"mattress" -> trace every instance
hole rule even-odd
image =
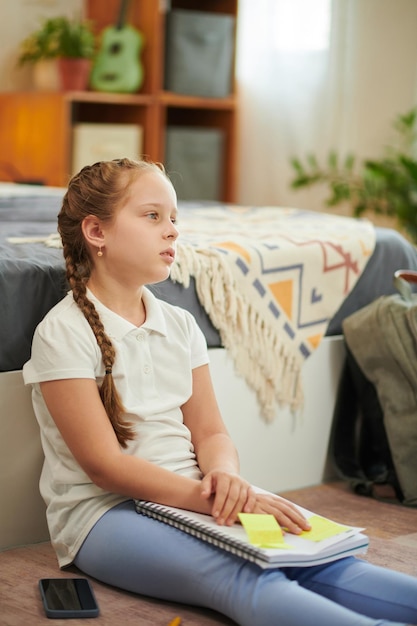
[[[35,327],[43,317],[66,293],[64,264],[61,249],[47,247],[40,242],[56,231],[56,216],[59,210],[64,190],[60,189],[11,185],[0,185],[0,372],[19,370],[29,358],[32,338]],[[376,228],[376,243],[373,253],[356,284],[329,322],[326,331],[327,336],[339,335],[342,331],[341,325],[344,318],[381,295],[394,293],[392,278],[394,271],[400,268],[417,270],[417,253],[413,245],[393,229]],[[170,279],[149,288],[161,299],[189,310],[194,315],[206,338],[209,348],[222,347],[220,335],[199,300],[194,279],[186,286]],[[10,238],[33,238],[39,237],[39,242],[11,243]],[[184,203],[183,210],[191,207],[193,203]]]

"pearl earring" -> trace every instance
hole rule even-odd
[[[98,251],[97,254],[98,257],[102,257],[103,256],[103,252],[102,251],[101,246],[100,246]]]

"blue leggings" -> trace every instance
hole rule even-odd
[[[391,624],[417,624],[417,578],[372,565],[360,559],[348,557],[329,564],[306,568],[296,567],[266,570],[214,547],[174,528],[136,513],[133,502],[129,500],[108,511],[93,527],[78,553],[74,563],[81,571],[107,584],[146,596],[210,608],[226,615],[241,626],[359,626],[379,626]]]

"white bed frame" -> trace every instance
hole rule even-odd
[[[295,417],[286,409],[277,409],[276,418],[268,424],[260,417],[255,396],[242,378],[237,377],[231,360],[224,349],[210,349],[212,375],[220,407],[227,426],[240,454],[242,474],[254,484],[275,492],[317,484],[332,476],[326,459],[336,391],[344,356],[343,342],[340,337],[325,338],[303,367],[303,379],[305,402],[303,413]],[[39,494],[38,484],[42,463],[42,453],[37,423],[32,411],[29,388],[24,388],[21,371],[0,373],[0,549],[46,540],[48,536],[45,520],[45,508]]]
[[[235,375],[233,363],[224,349],[210,349],[212,376],[221,411],[232,438],[239,451],[242,475],[252,483],[270,491],[277,492],[319,484],[324,480],[334,477],[334,473],[328,462],[328,447],[337,388],[345,355],[345,348],[341,337],[325,338],[303,367],[304,410],[294,417],[289,409],[277,407],[275,419],[268,423],[260,417],[255,395],[242,378]]]

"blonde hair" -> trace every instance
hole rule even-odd
[[[83,220],[91,214],[104,222],[113,221],[116,211],[128,194],[130,185],[141,174],[156,171],[165,175],[162,166],[148,161],[135,161],[124,158],[111,161],[103,161],[85,167],[71,179],[58,216],[58,230],[61,237],[66,267],[66,276],[75,301],[83,313],[93,332],[101,352],[105,371],[105,375],[99,391],[105,409],[121,446],[126,447],[127,441],[135,438],[132,425],[122,417],[125,411],[113,379],[112,370],[116,355],[114,348],[106,332],[94,305],[87,296],[86,285],[94,265],[89,248],[85,240],[82,229]]]

